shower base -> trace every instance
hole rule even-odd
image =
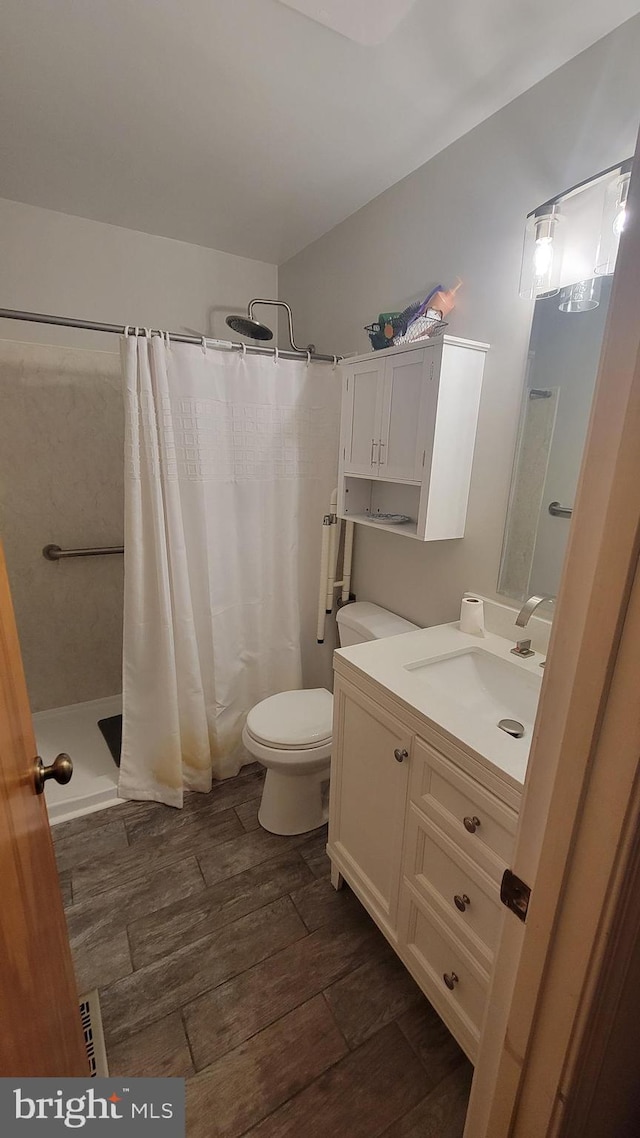
[[[98,720],[122,713],[122,696],[114,696],[39,712],[32,715],[39,754],[46,764],[50,764],[59,752],[67,752],[73,760],[74,770],[71,782],[64,787],[50,780],[46,783],[45,794],[49,817],[52,825],[115,805],[122,801],[117,794],[118,770],[98,726]]]

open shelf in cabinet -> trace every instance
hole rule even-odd
[[[419,484],[385,481],[378,478],[369,479],[359,476],[344,476],[344,491],[338,506],[340,516],[365,525],[418,538],[417,530],[421,488]],[[412,520],[398,525],[391,525],[376,521],[378,514],[405,514]]]

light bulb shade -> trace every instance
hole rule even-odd
[[[557,205],[553,205],[530,216],[527,220],[525,232],[522,267],[519,292],[522,297],[533,299],[552,296],[558,293],[560,285],[560,274],[562,263],[562,219]]]
[[[615,175],[607,188],[602,215],[600,241],[596,261],[595,272],[597,276],[609,275],[614,272],[616,263],[620,239],[624,226],[630,177],[630,171],[625,171]]]
[[[626,218],[626,202],[619,206],[619,208],[614,219],[612,227],[614,235],[619,239],[623,231]]]
[[[575,283],[562,289],[560,293],[560,302],[558,306],[561,311],[569,313],[582,313],[595,309],[600,304],[601,284],[601,277]]]

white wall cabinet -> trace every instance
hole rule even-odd
[[[423,540],[438,540],[463,536],[471,474],[486,345],[446,336],[347,360],[341,365],[343,374],[338,512],[341,516],[366,525],[381,526],[384,514],[405,514],[410,520],[392,530]]]
[[[343,877],[361,900],[471,1060],[476,1058],[493,960],[504,912],[499,895],[500,880],[512,854],[521,794],[492,771],[432,729],[429,724],[337,657],[328,849],[334,885]]]

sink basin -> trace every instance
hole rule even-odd
[[[472,648],[425,660],[403,665],[405,670],[421,680],[434,691],[442,694],[482,722],[494,724],[497,731],[499,721],[506,719],[517,720],[525,729],[524,734],[529,744],[536,713],[542,678],[517,665],[481,649]]]

